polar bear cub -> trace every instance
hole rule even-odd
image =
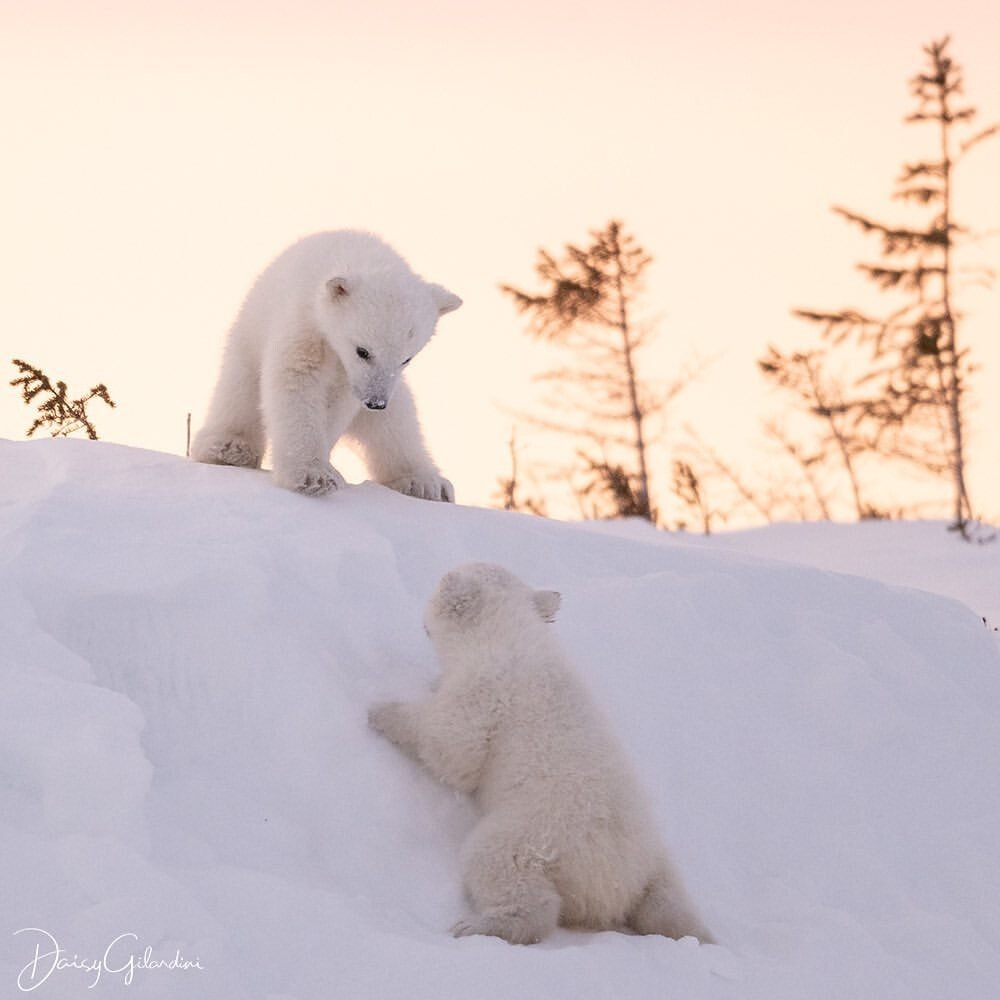
[[[426,609],[425,626],[440,658],[441,676],[434,692],[416,703],[385,702],[370,709],[369,723],[450,786],[473,795],[482,816],[461,849],[462,880],[476,914],[455,924],[454,935],[489,934],[514,943],[537,943],[559,924],[592,929],[631,929],[639,933],[713,940],[691,905],[661,842],[625,755],[564,658],[546,623],[553,621],[561,599],[555,591],[534,591],[501,566],[475,563],[446,573]]]
[[[263,271],[250,290],[230,332],[207,419],[190,449],[197,461],[257,468],[270,438],[275,482],[305,494],[321,495],[346,484],[328,461],[335,441],[345,435],[360,447],[373,479],[403,493],[434,500],[454,500],[453,485],[440,474],[424,444],[413,399],[401,373],[431,337],[440,316],[458,308],[462,300],[442,286],[423,281],[394,250],[372,234],[347,230],[314,234],[289,247]]]

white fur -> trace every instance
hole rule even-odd
[[[401,373],[407,362],[430,340],[439,316],[459,307],[461,300],[443,287],[422,281],[393,249],[371,234],[351,231],[317,233],[294,244],[267,267],[252,286],[230,332],[207,420],[192,444],[191,456],[200,462],[259,467],[270,437],[275,480],[283,487],[317,495],[344,485],[344,479],[329,463],[330,450],[344,434],[360,447],[374,479],[399,491],[428,499],[454,500],[452,485],[442,477],[424,445],[413,400]],[[370,355],[366,361],[357,355],[360,347]]]
[[[534,591],[498,565],[471,564],[446,573],[426,610],[425,625],[442,663],[437,689],[421,702],[379,704],[370,711],[370,724],[426,766],[435,778],[474,796],[482,817],[461,848],[463,883],[476,913],[452,928],[456,936],[488,933],[518,944],[539,941],[557,925],[613,929],[713,940],[692,907],[662,845],[626,757],[563,656],[545,622],[553,620],[560,596],[552,591]]]

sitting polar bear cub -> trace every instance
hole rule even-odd
[[[401,371],[432,336],[439,316],[458,308],[462,300],[441,286],[422,281],[393,249],[369,233],[350,231],[316,233],[291,246],[263,271],[251,288],[231,330],[206,422],[192,443],[191,456],[201,462],[258,468],[270,436],[275,481],[281,486],[315,496],[346,485],[344,479],[328,462],[332,446],[344,434],[360,445],[373,479],[400,492],[433,500],[454,500],[452,484],[442,477],[424,446],[412,398]]]
[[[446,573],[428,606],[424,623],[441,661],[441,676],[434,693],[416,703],[385,703],[372,707],[369,724],[423,764],[439,780],[474,796],[482,816],[461,850],[463,880],[476,914],[453,927],[455,936],[482,934],[501,937],[512,943],[537,943],[559,924],[594,929],[625,929],[674,937],[693,935],[708,943],[713,939],[694,911],[658,837],[626,758],[546,628],[560,605],[558,592],[534,591],[499,565],[471,564]]]

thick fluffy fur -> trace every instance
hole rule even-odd
[[[461,848],[463,881],[475,913],[452,928],[455,935],[488,934],[516,943],[538,942],[558,924],[595,929],[631,929],[640,933],[713,940],[692,907],[660,841],[627,759],[547,629],[560,603],[557,592],[534,591],[498,565],[470,564],[446,574],[428,605],[424,622],[441,661],[441,676],[435,691],[419,703],[383,703],[370,710],[370,724],[425,766],[435,778],[474,796],[482,817]]]
[[[261,274],[249,292],[230,333],[206,423],[193,441],[191,456],[202,462],[258,468],[270,437],[275,480],[281,486],[309,494],[321,494],[344,485],[344,479],[328,462],[332,447],[344,434],[359,444],[374,479],[401,492],[434,500],[454,500],[452,486],[439,472],[424,445],[412,396],[401,376],[404,367],[432,336],[439,316],[459,307],[461,300],[443,287],[422,281],[393,249],[372,235],[352,230],[314,234],[289,247]]]

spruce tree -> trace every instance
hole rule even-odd
[[[926,158],[903,166],[892,196],[914,208],[913,221],[887,223],[842,207],[833,208],[838,215],[880,241],[880,258],[858,266],[879,291],[893,294],[898,301],[887,315],[871,315],[856,309],[826,310],[796,309],[793,314],[819,326],[829,345],[858,345],[868,353],[868,367],[837,403],[840,441],[855,455],[861,450],[908,461],[950,482],[953,525],[965,534],[972,512],[967,485],[966,398],[971,367],[968,349],[960,336],[962,315],[955,305],[956,272],[955,253],[970,231],[953,217],[955,168],[970,150],[999,131],[997,124],[976,132],[971,126],[977,110],[963,101],[963,70],[950,58],[948,37],[925,46],[926,66],[909,83],[917,107],[904,121],[933,128],[933,152]],[[801,383],[794,370],[808,353],[783,356],[774,351],[760,364],[765,374],[789,388]],[[812,414],[830,425],[832,413],[813,401]]]
[[[639,377],[639,356],[650,332],[633,320],[633,307],[651,258],[618,221],[610,221],[602,230],[590,232],[590,242],[584,246],[567,245],[561,260],[540,249],[535,270],[543,287],[534,293],[505,284],[500,287],[530,319],[529,332],[538,339],[566,348],[571,359],[566,367],[544,373],[541,377],[553,386],[556,417],[532,422],[583,441],[576,451],[576,470],[584,476],[576,492],[587,504],[585,512],[592,515],[638,516],[655,521],[657,515],[651,501],[647,435],[647,420],[662,405]]]

